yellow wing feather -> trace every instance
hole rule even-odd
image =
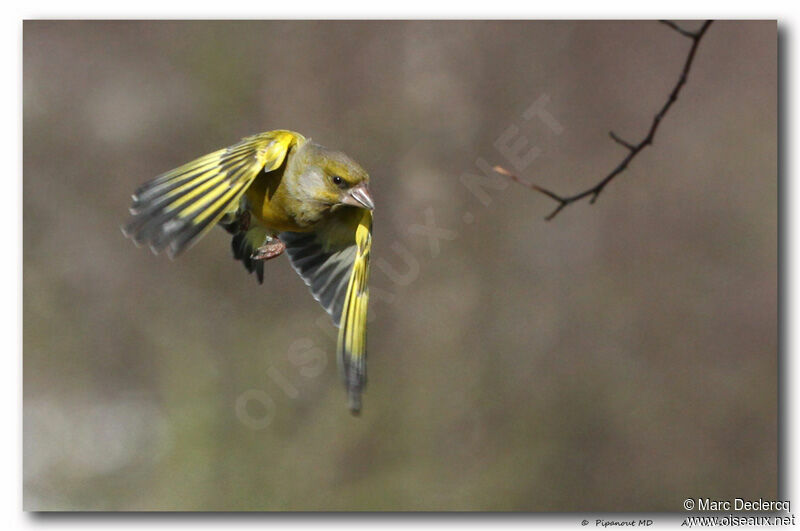
[[[174,257],[197,241],[229,212],[236,210],[244,193],[261,172],[275,170],[282,164],[291,147],[305,140],[301,134],[285,130],[275,130],[245,138],[235,145],[203,156],[166,173],[143,185],[134,195],[131,210],[132,218],[123,231],[138,244],[149,244],[155,253],[166,248],[169,255]]]
[[[368,280],[371,245],[372,213],[368,210],[362,210],[362,215],[355,232],[356,253],[342,308],[338,339],[337,352],[343,371],[348,394],[349,409],[356,415],[361,409],[361,393],[366,384],[366,345],[367,311],[369,296]]]

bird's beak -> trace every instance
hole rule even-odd
[[[342,200],[342,203],[347,205],[374,210],[374,203],[371,197],[368,189],[366,183],[361,183],[349,191]]]

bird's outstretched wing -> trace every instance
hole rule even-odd
[[[304,140],[300,134],[284,130],[275,130],[245,138],[235,145],[206,155],[168,172],[141,186],[134,194],[131,209],[132,218],[122,230],[138,244],[148,244],[155,253],[166,249],[170,257],[175,257],[197,241],[227,213],[237,209],[242,196],[261,171],[269,172],[280,167],[291,147]]]
[[[368,285],[372,222],[372,213],[368,210],[345,206],[338,209],[329,220],[313,232],[305,233],[283,232],[279,236],[286,245],[286,251],[293,267],[310,288],[313,296],[328,312],[339,329],[337,357],[347,387],[349,407],[353,413],[359,413],[361,405],[360,395],[366,384],[366,322],[369,293]]]

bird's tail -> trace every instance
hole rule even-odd
[[[253,255],[260,246],[263,245],[268,235],[268,231],[262,226],[258,224],[251,224],[243,225],[238,218],[230,223],[220,223],[233,236],[231,244],[233,253],[235,259],[242,262],[247,271],[251,273],[255,272],[259,284],[263,284],[264,274],[264,260],[253,259]]]

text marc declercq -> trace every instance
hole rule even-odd
[[[775,512],[781,511],[790,512],[790,501],[778,501],[764,500],[760,498],[757,500],[745,500],[741,498],[734,499],[732,504],[730,500],[715,500],[708,498],[697,498],[697,511],[752,511]]]

